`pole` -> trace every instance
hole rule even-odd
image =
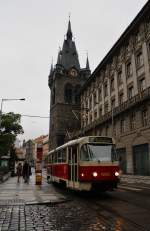
[[[1,101],[1,105],[0,118],[0,129],[1,131],[1,127],[2,115],[2,110],[3,102],[3,98]]]
[[[114,107],[112,107],[112,138],[114,134],[114,112],[113,111]]]

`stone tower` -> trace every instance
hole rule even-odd
[[[81,69],[76,48],[75,41],[73,41],[70,19],[68,23],[68,28],[66,36],[64,40],[62,49],[59,50],[58,55],[57,62],[55,66],[51,65],[48,84],[50,88],[51,92],[50,105],[50,129],[49,133],[50,143],[50,149],[56,148],[56,147],[61,145],[70,139],[70,134],[76,130],[80,130],[80,116],[76,117],[77,113],[79,116],[80,106],[80,97],[79,93],[81,88],[90,75],[91,71],[90,72],[88,57],[87,58],[86,67]]]

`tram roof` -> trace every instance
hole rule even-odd
[[[85,137],[81,137],[77,139],[69,141],[66,143],[60,146],[55,149],[51,150],[49,153],[62,149],[68,146],[69,146],[80,143],[81,142],[84,140],[85,140],[91,137],[91,138],[94,137],[102,137],[107,138],[111,138],[113,137],[99,136],[83,136]]]

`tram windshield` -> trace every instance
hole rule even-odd
[[[81,153],[80,157],[81,161],[98,161],[102,162],[109,161],[117,161],[118,159],[116,151],[114,145],[110,144],[84,144],[81,148]]]

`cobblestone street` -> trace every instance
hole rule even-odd
[[[143,193],[148,193],[144,195],[146,201],[150,197],[145,197],[145,196],[149,196],[149,191],[146,192],[142,190],[148,190],[150,189],[143,185],[143,189],[136,185],[136,189],[133,185],[121,186],[123,188],[118,190],[113,194],[105,194],[103,198],[102,196],[94,197],[90,197],[86,194],[79,194],[58,188],[46,183],[46,176],[43,172],[42,186],[35,185],[35,176],[33,171],[29,184],[25,184],[22,179],[18,185],[16,177],[11,177],[6,181],[0,185],[0,231],[55,231],[139,231],[137,230],[149,231],[149,204],[148,200],[144,210],[143,206]],[[139,207],[133,203],[133,197],[136,198],[136,204],[139,199]],[[124,201],[127,196],[132,198],[128,203]],[[137,198],[137,194],[133,195],[133,192],[141,192]],[[132,191],[131,192],[125,191],[125,188]],[[122,199],[123,195],[125,198]]]
[[[14,205],[0,206],[0,230],[3,231],[9,230],[10,231],[14,231],[18,230],[22,231],[24,230],[28,231],[32,230],[41,231],[47,230],[56,231],[84,231],[88,230],[92,231],[105,230],[122,230],[120,226],[120,222],[116,220],[109,219],[109,221],[106,221],[106,217],[98,215],[94,211],[90,214],[88,208],[82,204],[75,207],[75,202],[68,202],[64,204],[50,205]]]

